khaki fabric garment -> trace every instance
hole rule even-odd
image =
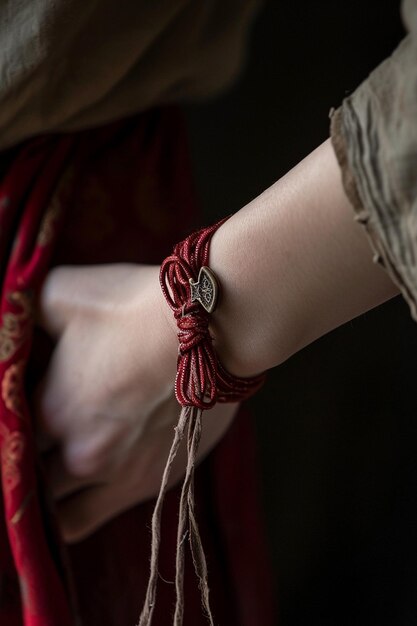
[[[402,4],[402,15],[408,34],[391,56],[375,69],[353,94],[346,98],[339,109],[332,116],[331,130],[333,143],[341,168],[346,191],[354,207],[357,221],[364,225],[375,253],[375,261],[382,264],[400,289],[409,304],[413,318],[417,321],[417,0],[404,0]]]
[[[0,0],[0,150],[29,137],[54,131],[79,129],[95,126],[131,115],[155,105],[204,97],[219,90],[234,77],[241,64],[246,34],[259,0],[146,0]]]

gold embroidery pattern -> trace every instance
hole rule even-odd
[[[13,292],[7,297],[11,303],[20,308],[20,312],[16,313],[8,312],[3,313],[2,319],[2,323],[0,327],[0,362],[5,362],[13,355],[22,344],[26,336],[27,331],[26,324],[32,312],[32,303],[29,294],[22,292]]]
[[[43,247],[47,246],[53,239],[55,232],[55,225],[62,212],[62,207],[60,199],[56,196],[54,196],[43,218],[38,235],[37,241],[37,245]]]
[[[16,431],[9,431],[5,425],[0,424],[0,429],[2,432],[4,439],[1,448],[1,453],[3,477],[3,483],[6,487],[6,490],[9,492],[15,488],[20,482],[20,470],[19,465],[22,458],[25,446],[25,439],[23,433]]]
[[[5,372],[1,385],[1,395],[6,408],[22,418],[24,417],[23,410],[24,403],[23,400],[23,380],[25,364],[24,360],[12,365]]]
[[[65,171],[61,177],[43,216],[37,238],[37,246],[44,247],[51,243],[57,233],[57,223],[63,212],[63,206],[67,203],[69,194],[72,188],[74,176],[74,168],[71,164]]]
[[[22,503],[10,520],[12,525],[16,525],[22,519],[27,508],[30,502],[36,493],[32,490],[27,494]]]

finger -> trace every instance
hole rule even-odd
[[[45,412],[43,406],[44,402],[43,400],[45,393],[45,378],[38,386],[33,394],[32,401],[34,420],[34,425],[36,445],[38,452],[42,454],[50,451],[57,445],[58,441],[56,434],[54,436],[47,427],[43,416]]]
[[[116,484],[111,484],[98,486],[87,489],[58,503],[57,511],[60,527],[64,540],[69,543],[75,543],[89,536],[105,523],[123,511],[128,505],[124,506],[120,496],[120,486]]]
[[[76,476],[70,472],[64,463],[61,450],[55,447],[52,451],[43,455],[41,460],[44,470],[49,488],[54,500],[60,500],[69,496],[77,492],[86,487],[90,487],[104,481],[104,476],[88,477]]]
[[[38,386],[33,395],[33,411],[35,424],[36,438],[38,450],[42,453],[51,450],[63,437],[65,433],[65,425],[61,423],[62,419],[60,417],[63,411],[57,410],[59,406],[55,398],[55,395],[50,393],[50,391],[53,381],[49,380],[50,376],[47,374]]]
[[[91,291],[94,278],[90,267],[82,267],[60,266],[50,271],[43,283],[38,300],[36,314],[37,323],[49,334],[55,338],[59,337],[63,332],[76,311],[84,300],[91,297]]]
[[[114,264],[116,265],[88,266],[62,266],[55,268],[47,275],[40,292],[37,310],[37,318],[39,325],[45,329],[52,337],[60,336],[76,312],[85,308],[90,309],[103,299],[107,301],[109,289],[114,295],[117,288],[124,297],[127,283],[131,289],[138,286],[131,281],[132,272],[130,264]],[[152,269],[142,271],[142,278],[148,274],[152,277]]]
[[[36,310],[36,322],[53,337],[57,337],[62,333],[68,322],[67,317],[67,308],[68,292],[68,274],[66,268],[60,267],[52,270],[48,273],[42,285],[38,298]]]

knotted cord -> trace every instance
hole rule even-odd
[[[160,277],[161,288],[177,322],[179,345],[175,391],[176,399],[182,407],[173,442],[166,465],[152,519],[152,540],[150,574],[144,605],[138,626],[150,626],[155,606],[158,577],[158,563],[162,506],[172,466],[188,425],[187,452],[187,466],[181,494],[177,540],[176,573],[176,605],[173,624],[179,626],[183,624],[184,596],[183,590],[185,543],[188,536],[195,571],[199,581],[202,605],[211,626],[214,622],[209,602],[209,591],[206,561],[194,509],[194,470],[202,429],[202,411],[212,408],[218,402],[238,402],[255,393],[263,385],[265,374],[250,378],[242,378],[231,375],[221,364],[214,349],[209,327],[210,315],[200,297],[194,297],[192,286],[196,290],[202,268],[208,271],[210,238],[228,217],[217,223],[194,233],[174,247],[173,254],[166,258],[161,266]],[[213,288],[208,280],[207,299],[212,307]]]

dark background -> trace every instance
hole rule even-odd
[[[275,574],[280,626],[370,626],[375,625],[405,626],[417,624],[417,393],[415,359],[417,352],[417,329],[404,302],[398,298],[335,331],[298,354],[272,373],[264,391],[252,402],[258,428],[264,502]],[[197,183],[207,222],[238,209],[266,188],[328,136],[328,109],[339,104],[396,45],[403,35],[397,0],[335,2],[269,1],[258,17],[251,36],[247,63],[240,81],[228,93],[210,103],[189,108],[188,115]]]

